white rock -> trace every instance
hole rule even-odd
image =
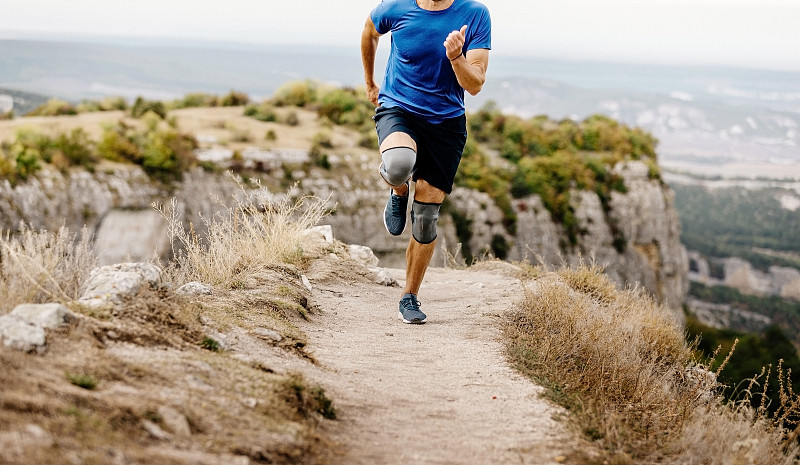
[[[46,350],[46,334],[42,327],[32,324],[15,315],[5,315],[0,317],[0,339],[3,345],[12,349],[40,354]]]
[[[371,248],[365,246],[359,245],[349,245],[348,250],[349,255],[354,259],[362,263],[368,267],[377,267],[379,260],[374,254]]]
[[[114,265],[95,268],[90,274],[85,291],[78,301],[80,304],[92,307],[104,307],[120,303],[123,299],[137,295],[143,285],[154,287],[160,286],[162,271],[157,267],[149,263],[123,263]]]
[[[368,269],[373,275],[373,281],[378,284],[386,286],[394,286],[398,284],[396,279],[386,270],[382,268],[373,267]]]
[[[305,275],[301,275],[301,280],[303,285],[310,291],[314,290],[312,288],[312,286],[310,280]]]
[[[17,460],[25,456],[26,452],[32,449],[39,450],[52,447],[54,443],[52,436],[45,430],[39,426],[34,424],[28,424],[23,429],[4,432],[0,432],[0,462],[6,463],[6,459],[12,463],[22,463]]]
[[[158,413],[161,417],[165,426],[174,434],[180,437],[187,437],[191,436],[191,431],[189,423],[186,417],[178,411],[173,408],[166,406],[160,406],[158,409]]]
[[[62,305],[58,303],[49,303],[47,304],[22,304],[14,308],[10,314],[16,316],[29,323],[45,328],[53,329],[64,325],[71,317],[71,313]]]
[[[280,334],[275,331],[265,328],[260,327],[253,330],[253,334],[258,337],[262,339],[271,340],[276,342],[280,342],[284,338]]]
[[[173,437],[156,424],[147,420],[142,420],[142,425],[145,430],[152,436],[156,439],[161,440],[168,440]]]
[[[183,285],[175,291],[177,294],[188,295],[212,295],[212,287],[208,285],[199,282],[193,281],[187,283]]]
[[[322,236],[326,242],[330,244],[334,244],[334,239],[332,227],[331,225],[321,225],[319,226],[315,226],[310,228],[306,230],[306,234],[318,234]]]

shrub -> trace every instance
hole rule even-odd
[[[90,170],[94,170],[94,165],[97,161],[93,145],[89,138],[87,133],[81,128],[77,128],[68,133],[62,133],[54,140],[53,147],[52,163],[60,168],[65,168],[68,166],[82,166]],[[63,160],[61,163],[57,163],[58,159]]]
[[[3,113],[0,113],[0,121],[6,120],[10,120],[14,119],[14,113],[13,109]]]
[[[284,119],[285,124],[289,125],[290,126],[297,126],[301,123],[300,122],[298,115],[296,111],[289,111],[286,116],[285,121]]]
[[[219,105],[219,100],[217,96],[205,93],[192,93],[186,95],[181,99],[176,100],[171,103],[171,108],[178,109],[186,108],[209,107],[215,107]]]
[[[113,161],[126,161],[138,164],[141,164],[142,157],[141,152],[135,131],[122,121],[115,126],[105,127],[100,142],[97,147],[98,153],[101,158]]]
[[[56,232],[34,231],[22,224],[19,231],[13,236],[7,231],[0,236],[0,292],[0,315],[9,312],[17,305],[24,303],[46,303],[55,301],[67,303],[77,299],[80,295],[82,286],[91,271],[98,263],[93,251],[88,232],[84,229],[79,236],[71,233],[65,226]]]
[[[248,104],[250,100],[248,95],[244,93],[232,90],[219,100],[219,104],[224,107],[235,106],[242,106]]]
[[[97,379],[93,376],[89,374],[80,374],[66,373],[65,377],[66,376],[70,383],[81,388],[89,390],[93,390],[97,385]]]
[[[159,116],[162,120],[166,118],[166,108],[162,101],[152,101],[146,100],[138,96],[131,108],[131,116],[135,118],[140,118],[148,112],[152,112]]]
[[[128,109],[128,105],[126,101],[123,97],[108,97],[100,101],[86,100],[81,101],[77,107],[77,112],[79,113],[105,111],[116,111],[114,110],[124,111]]]
[[[50,99],[44,104],[36,108],[27,114],[26,116],[50,116],[71,115],[75,115],[78,113],[76,108],[68,102],[58,99]]]
[[[309,80],[304,81],[296,81],[287,83],[281,86],[276,92],[272,100],[276,106],[292,106],[303,107],[311,104],[317,101],[317,84]]]
[[[183,173],[196,163],[196,157],[193,150],[198,146],[196,140],[191,136],[176,132],[172,130],[149,132],[144,138],[144,142],[141,151],[142,156],[141,165],[148,174],[164,181],[177,180],[181,179]]]
[[[246,106],[244,110],[244,115],[264,122],[277,122],[278,116],[272,104],[265,101],[258,105],[252,104]]]

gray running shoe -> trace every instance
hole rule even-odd
[[[404,323],[411,324],[422,324],[426,322],[426,316],[420,309],[420,303],[414,294],[408,293],[401,298],[399,305],[399,317]]]
[[[384,211],[384,224],[388,232],[395,236],[399,236],[403,231],[406,223],[407,213],[407,208],[410,191],[406,196],[397,196],[391,188],[390,190],[390,196]],[[405,186],[409,186],[408,181]]]

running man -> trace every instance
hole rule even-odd
[[[384,214],[384,223],[388,232],[396,236],[402,233],[406,224],[411,181],[415,183],[411,214],[412,237],[406,252],[406,283],[399,305],[399,315],[404,323],[421,324],[427,321],[417,297],[421,283],[434,251],[440,206],[447,194],[451,193],[455,176],[467,138],[464,102],[464,90],[475,96],[484,85],[491,46],[491,23],[488,9],[476,0],[382,0],[367,19],[361,40],[361,50],[367,96],[377,106],[375,120],[382,160],[379,171],[383,179],[391,188]],[[391,50],[382,87],[374,82],[375,57],[380,36],[391,31]]]

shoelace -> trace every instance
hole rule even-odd
[[[406,212],[400,211],[402,210],[401,201],[402,196],[398,196],[393,194],[392,197],[391,207],[392,211],[392,216],[400,216]]]
[[[413,310],[419,310],[421,307],[421,302],[416,299],[417,298],[411,297],[409,298],[403,299],[411,302],[411,306]]]

